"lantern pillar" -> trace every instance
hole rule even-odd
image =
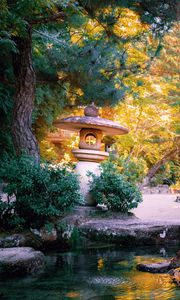
[[[91,206],[96,204],[93,200],[89,191],[89,182],[90,178],[89,173],[93,173],[94,175],[99,176],[100,174],[100,162],[102,161],[110,155],[106,152],[100,150],[101,146],[101,142],[103,135],[102,131],[97,129],[91,128],[84,128],[80,130],[80,136],[79,149],[73,150],[72,151],[73,155],[78,159],[78,162],[76,166],[76,173],[79,175],[80,185],[81,192],[85,200],[85,204]]]

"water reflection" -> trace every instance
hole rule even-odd
[[[2,278],[0,282],[0,300],[63,300],[73,299],[78,300],[135,300],[139,299],[148,300],[180,300],[180,291],[172,282],[168,274],[153,274],[140,272],[136,270],[137,263],[159,262],[165,260],[164,255],[171,257],[175,254],[176,249],[166,249],[160,253],[160,249],[154,249],[150,248],[139,248],[130,250],[126,249],[100,249],[82,250],[78,252],[56,253],[52,253],[47,256],[47,266],[43,273],[23,278]]]

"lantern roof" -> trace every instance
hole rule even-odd
[[[130,131],[128,129],[120,125],[120,124],[104,118],[99,117],[99,112],[97,108],[96,108],[93,103],[92,105],[88,106],[84,109],[84,116],[75,116],[61,119],[54,122],[54,125],[59,128],[72,131],[77,131],[77,132],[84,128],[93,129],[98,129],[102,131],[104,135],[119,135],[126,134]]]

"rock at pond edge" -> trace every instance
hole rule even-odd
[[[45,258],[44,254],[40,251],[36,251],[32,248],[28,247],[14,247],[12,248],[0,248],[0,274],[2,274],[7,273],[5,274],[20,275],[31,274],[37,271],[43,267],[44,265]]]
[[[178,286],[180,287],[180,268],[178,268],[170,270],[169,274],[170,274],[171,277],[173,282]]]
[[[170,262],[164,262],[162,263],[143,264],[138,264],[136,268],[138,268],[136,269],[143,272],[158,273],[164,273],[168,272],[171,268],[170,266]]]

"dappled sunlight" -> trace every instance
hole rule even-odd
[[[147,263],[160,262],[165,261],[161,258],[157,258],[136,256],[134,259],[134,266],[133,270],[124,273],[124,277],[128,277],[129,282],[122,284],[124,285],[119,285],[113,288],[116,292],[118,294],[118,290],[120,291],[120,295],[115,296],[115,299],[119,300],[124,299],[125,296],[127,300],[131,300],[140,299],[143,297],[143,299],[163,299],[168,300],[175,299],[175,295],[174,290],[175,285],[172,282],[172,280],[168,274],[153,274],[145,272],[140,272],[135,269],[137,264],[142,263]]]
[[[78,298],[79,300],[80,294],[81,293],[74,291],[70,292],[68,292],[65,296],[71,299]]]
[[[98,267],[97,265],[98,271],[101,271],[104,267],[104,261],[101,257],[99,260],[98,258]]]

